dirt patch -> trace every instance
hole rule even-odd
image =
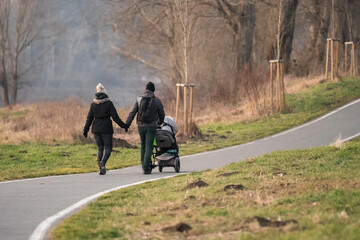
[[[191,183],[186,186],[188,187],[186,187],[182,190],[187,190],[192,189],[198,187],[199,187],[199,188],[208,186],[208,184],[200,179],[199,179],[195,182]]]
[[[66,157],[70,157],[70,153],[66,152],[61,152],[61,154],[60,152],[61,156]]]
[[[259,223],[260,227],[274,227],[276,228],[283,227],[289,224],[294,224],[299,223],[295,220],[277,221],[272,221],[268,219],[261,217],[255,216],[254,219]]]
[[[177,142],[180,143],[187,143],[188,141],[193,142],[199,141],[203,141],[207,140],[205,138],[206,136],[202,134],[200,130],[196,124],[194,123],[191,124],[190,130],[188,134],[184,135],[183,129],[180,128],[176,136],[177,138]]]
[[[125,140],[123,139],[117,138],[113,138],[113,143],[114,147],[120,147],[133,149],[137,149],[137,146],[132,145]]]
[[[126,213],[125,216],[134,216],[136,215],[130,212],[128,213]]]
[[[186,199],[191,200],[196,200],[196,197],[193,195],[191,195]]]
[[[191,226],[185,223],[180,222],[180,223],[177,224],[173,226],[166,227],[161,230],[164,232],[187,232],[191,230],[192,228]]]
[[[143,225],[151,225],[151,223],[147,221],[143,222]]]
[[[173,211],[186,210],[189,208],[184,204],[180,204],[182,205],[176,206],[170,210]]]
[[[21,151],[18,152],[20,153],[29,153],[25,150]]]
[[[232,172],[224,173],[217,176],[219,177],[226,177],[241,173],[240,171],[234,171],[236,172]]]
[[[228,190],[232,189],[235,190],[243,190],[247,189],[247,188],[240,184],[238,185],[233,184],[225,186],[223,190],[225,191]]]

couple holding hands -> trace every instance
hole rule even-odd
[[[113,104],[110,100],[106,90],[101,83],[97,84],[95,97],[91,105],[83,131],[84,137],[87,137],[90,127],[92,125],[92,130],[98,150],[97,159],[100,175],[106,175],[106,170],[105,165],[111,154],[113,143],[113,128],[111,118],[122,128],[127,132],[135,116],[137,115],[137,120],[138,130],[141,142],[141,159],[143,174],[151,174],[151,159],[153,148],[153,144],[156,133],[157,126],[162,124],[164,120],[165,114],[161,100],[154,95],[155,90],[155,86],[152,82],[148,82],[143,96],[137,98],[132,110],[129,114],[126,123],[121,120]],[[148,115],[145,117],[142,115]]]

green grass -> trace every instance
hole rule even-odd
[[[59,225],[51,234],[51,239],[200,239],[358,239],[360,232],[360,142],[356,140],[345,144],[342,148],[326,147],[303,150],[276,152],[242,162],[231,164],[216,170],[198,172],[127,188],[105,195]],[[174,226],[180,223],[185,223],[193,229],[187,232],[178,232]],[[187,189],[191,183],[202,180],[209,186]],[[246,188],[241,190],[232,189],[224,190],[228,185],[241,185]],[[270,226],[265,227],[260,224],[260,218],[270,220]]]
[[[26,115],[29,111],[29,110],[14,111],[6,110],[2,109],[4,110],[0,110],[0,117],[10,117],[8,116],[15,117],[22,117]]]
[[[1,174],[0,177],[0,181],[16,179],[47,176],[52,175],[71,174],[76,173],[93,172],[98,170],[96,158],[97,150],[95,144],[79,145],[73,145],[65,143],[53,146],[42,144],[3,145],[0,145],[0,157],[1,161],[0,170]],[[135,160],[139,154],[137,149],[114,148],[111,158],[107,165],[107,169],[114,169],[121,168],[138,164]]]
[[[204,135],[204,139],[200,140],[194,140],[180,145],[180,155],[185,155],[218,149],[251,141],[265,137],[293,127],[313,119],[333,109],[360,97],[360,82],[358,78],[346,78],[337,83],[325,83],[312,87],[301,93],[297,94],[287,94],[286,98],[287,104],[287,110],[282,113],[275,114],[252,121],[245,121],[231,124],[219,123],[204,125],[200,126],[200,130]],[[62,142],[60,146],[51,146],[43,144],[33,143],[19,145],[0,145],[0,160],[2,164],[0,166],[0,181],[7,180],[52,175],[76,173],[92,172],[97,170],[96,157],[96,148],[93,144],[87,145],[76,145]],[[106,167],[112,169],[140,164],[139,155],[139,149],[114,148],[118,151],[113,153]],[[15,113],[20,115],[27,113]],[[0,118],[2,113],[0,110]]]
[[[360,97],[360,81],[356,78],[346,78],[336,83],[326,83],[314,86],[301,93],[295,94],[286,94],[287,109],[284,112],[252,121],[247,121],[230,124],[218,123],[200,126],[201,131],[205,134],[209,135],[209,141],[205,144],[201,143],[194,149],[185,149],[191,153],[196,149],[210,150],[240,144],[262,138],[282,131],[309,121],[351,101]]]

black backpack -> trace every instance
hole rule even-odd
[[[154,97],[141,97],[141,99],[142,100],[138,101],[139,108],[138,113],[138,121],[144,123],[152,123],[155,119],[155,102]]]

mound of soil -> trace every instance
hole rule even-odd
[[[238,185],[232,184],[230,185],[225,186],[223,190],[225,191],[230,189],[239,190],[244,190],[247,188],[240,184]]]
[[[191,195],[186,199],[191,200],[196,200],[196,197],[193,195]]]
[[[204,135],[203,135],[198,127],[195,123],[192,123],[192,125],[190,129],[190,132],[186,135],[184,135],[183,128],[183,126],[179,127],[179,130],[176,136],[177,138],[177,142],[180,144],[186,143],[189,141],[204,141],[206,140]]]
[[[208,184],[200,179],[195,182],[188,184],[189,185],[182,190],[187,190],[192,189],[197,187],[201,188],[199,187],[204,187],[208,186]]]
[[[272,221],[268,219],[261,217],[255,216],[254,218],[257,220],[261,228],[262,227],[273,227],[277,228],[285,226],[291,223],[299,223],[295,220],[277,221]]]
[[[137,146],[132,145],[125,140],[123,139],[117,138],[113,138],[113,143],[114,147],[121,147],[126,148],[137,149]]]
[[[234,171],[236,172],[232,172],[224,173],[217,176],[223,177],[226,177],[237,174],[242,173],[239,171]]]
[[[137,149],[139,147],[132,145],[125,140],[123,139],[114,137],[113,140],[113,147],[120,147],[133,149]],[[90,135],[86,138],[81,135],[73,139],[79,139],[82,143],[87,144],[91,143],[95,143],[95,142],[94,138]]]
[[[176,226],[171,226],[163,228],[162,231],[165,232],[187,232],[191,230],[192,228],[191,226],[185,223],[181,223],[181,222],[175,225]]]

